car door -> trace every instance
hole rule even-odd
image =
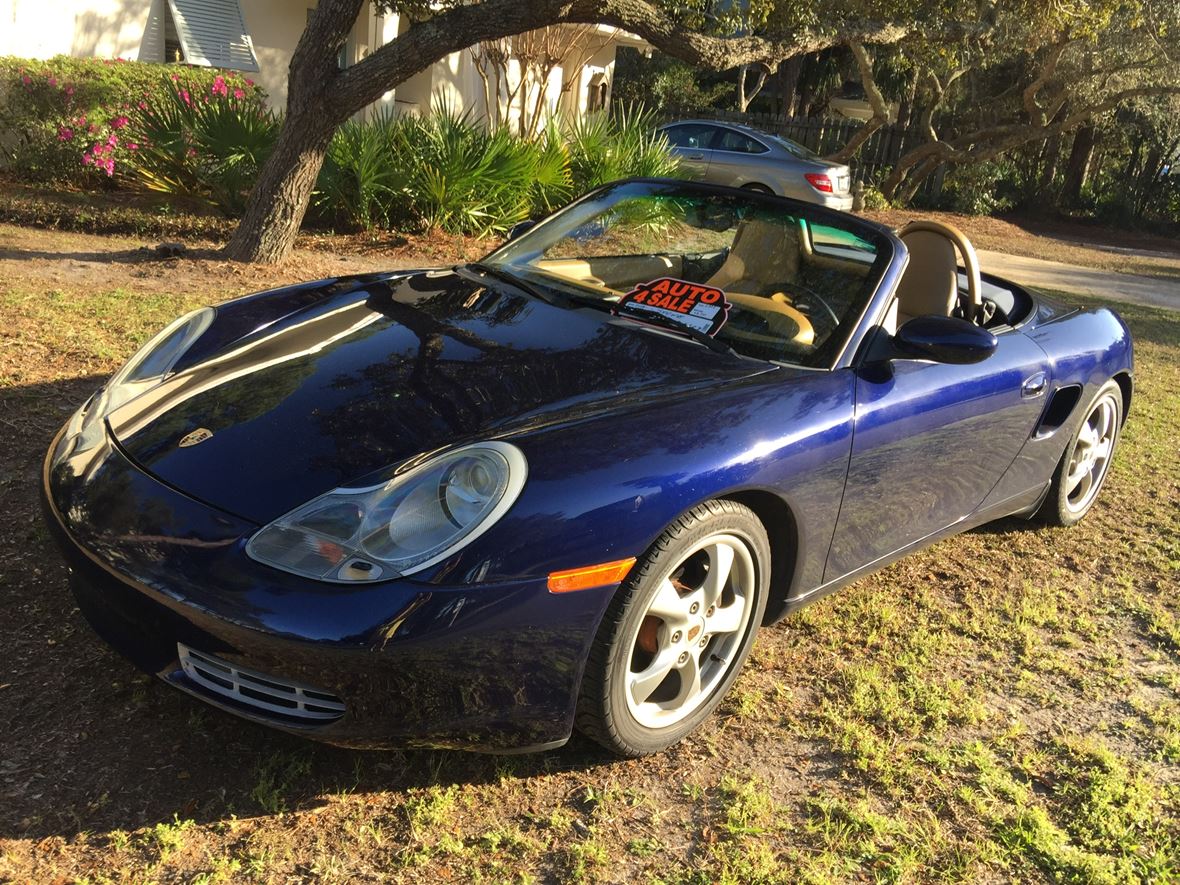
[[[707,180],[719,184],[739,187],[746,184],[760,184],[769,188],[771,183],[766,164],[769,148],[757,140],[739,131],[725,127],[717,127],[711,143],[713,148]]]
[[[668,139],[673,153],[680,160],[680,170],[685,178],[697,180],[706,180],[713,153],[710,143],[715,131],[715,127],[702,123],[684,123],[668,126],[662,130]]]
[[[997,332],[997,351],[975,365],[950,365],[915,359],[869,361],[856,369],[854,438],[845,492],[825,572],[825,582],[834,580],[872,563],[949,526],[975,511],[1003,476],[1034,429],[1043,408],[1050,368],[1043,350],[1015,328]]]

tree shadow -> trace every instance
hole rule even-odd
[[[185,247],[175,254],[168,254],[146,246],[133,249],[102,251],[52,251],[25,249],[0,248],[0,260],[22,261],[29,260],[66,261],[68,260],[109,264],[170,264],[182,260],[227,260],[220,250],[208,248],[193,249]]]
[[[134,829],[184,818],[204,822],[317,807],[341,794],[405,790],[430,785],[474,784],[616,764],[604,751],[578,737],[560,750],[524,756],[488,756],[464,752],[423,750],[359,751],[331,747],[273,731],[209,707],[135,668],[102,642],[81,617],[68,586],[67,571],[41,519],[39,496],[41,461],[55,432],[102,381],[93,377],[0,389],[0,503],[8,519],[0,526],[0,699],[8,723],[0,733],[0,838],[32,839]]]

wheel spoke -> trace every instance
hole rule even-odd
[[[1101,414],[1099,424],[1099,431],[1098,435],[1100,439],[1104,440],[1108,438],[1112,435],[1114,427],[1114,408],[1109,400],[1104,400],[1101,406]]]
[[[1085,477],[1089,476],[1089,471],[1084,460],[1079,460],[1077,463],[1073,464],[1066,478],[1066,482],[1067,494],[1072,497],[1075,490]]]
[[[645,703],[667,677],[677,660],[678,652],[671,648],[665,648],[660,651],[649,666],[639,673],[629,675],[629,689],[634,703],[639,704]]]
[[[702,587],[705,607],[712,607],[718,603],[730,575],[734,559],[734,549],[727,544],[718,542],[714,544],[707,549],[709,561],[709,570]]]
[[[664,579],[648,610],[648,614],[659,618],[670,623],[681,624],[687,619],[687,606],[670,579]]]
[[[728,606],[717,608],[712,618],[708,619],[706,629],[710,634],[726,634],[735,632],[741,627],[746,608],[746,599],[741,596],[735,596],[734,601]]]
[[[701,668],[698,654],[689,653],[689,661],[679,668],[680,680],[680,689],[672,702],[672,706],[679,707],[688,703],[699,694],[701,687]]]
[[[1075,488],[1070,493],[1070,498],[1075,497],[1075,492],[1077,493],[1076,497],[1084,500],[1090,489],[1093,484],[1093,475],[1092,471],[1087,470],[1081,477]]]

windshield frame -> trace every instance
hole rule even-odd
[[[505,261],[505,253],[516,252],[532,238],[542,239],[546,229],[588,202],[597,200],[612,190],[633,187],[648,187],[652,195],[668,195],[737,197],[755,204],[763,204],[813,223],[841,228],[873,244],[877,255],[869,269],[868,280],[875,280],[871,289],[861,292],[862,308],[849,313],[841,323],[844,328],[835,330],[829,358],[825,363],[816,365],[738,353],[745,358],[807,371],[830,371],[850,365],[865,334],[893,291],[904,265],[907,252],[892,230],[882,225],[818,205],[776,195],[681,179],[655,178],[629,178],[606,183],[592,190],[541,220],[528,230],[486,254],[480,261],[515,275],[522,269],[521,264]],[[551,287],[567,293],[573,290],[572,282],[568,288],[540,269],[530,267],[526,281],[532,285]],[[601,309],[596,305],[582,303],[584,299],[574,299],[580,308]]]

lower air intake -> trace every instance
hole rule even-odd
[[[304,721],[325,722],[341,718],[345,711],[345,704],[335,695],[306,685],[237,666],[178,643],[179,660],[185,674],[194,682],[209,691],[255,709]]]

